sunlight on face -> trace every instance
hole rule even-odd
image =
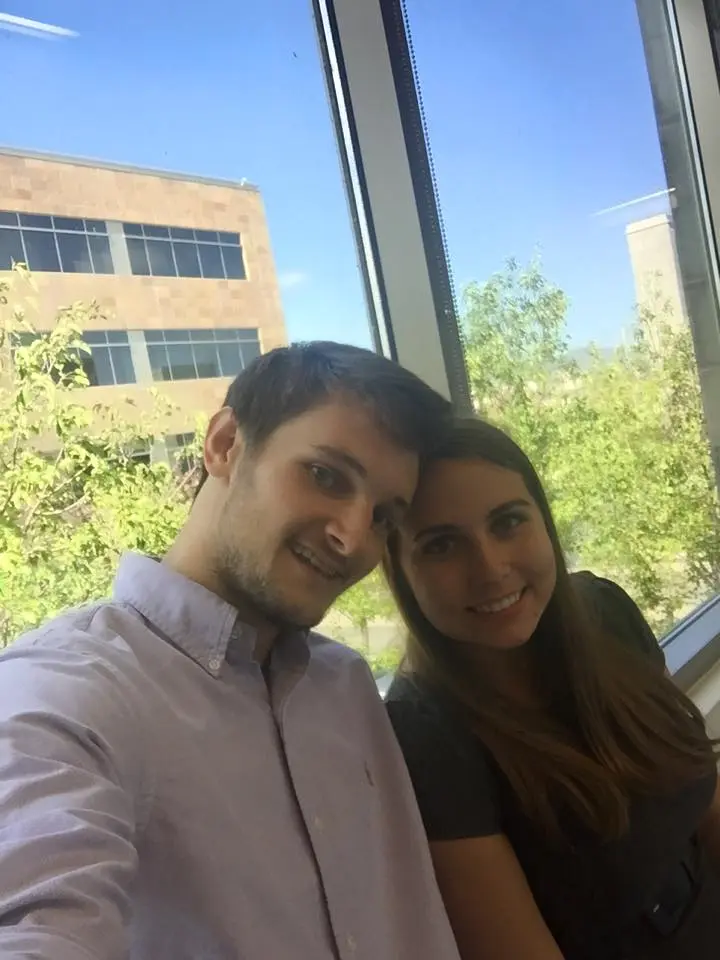
[[[433,465],[424,477],[402,530],[400,560],[406,577],[425,617],[443,634],[459,641],[507,650],[529,641],[554,590],[556,575],[555,553],[542,516],[519,474],[482,460],[444,460]]]
[[[378,564],[388,533],[405,513],[416,489],[418,469],[417,455],[401,448],[379,429],[369,412],[359,404],[329,402],[279,427],[259,452],[240,453],[227,490],[227,498],[219,520],[217,563],[225,593],[250,601],[269,620],[305,626],[316,625],[339,595]]]

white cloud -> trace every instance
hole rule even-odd
[[[0,30],[28,35],[40,39],[46,39],[51,40],[76,38],[80,35],[75,31],[6,13],[0,12]]]
[[[287,271],[279,275],[279,283],[282,289],[291,289],[303,285],[308,282],[309,278],[308,274],[299,270]]]

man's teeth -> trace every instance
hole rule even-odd
[[[336,579],[339,575],[337,571],[323,565],[314,555],[304,548],[299,546],[295,546],[294,551],[322,575],[329,579]]]
[[[496,601],[490,602],[476,606],[474,609],[482,613],[496,613],[508,608],[518,602],[522,594],[522,590],[510,595]]]

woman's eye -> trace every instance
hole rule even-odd
[[[448,537],[441,537],[433,540],[424,545],[423,551],[425,554],[437,556],[445,555],[450,552],[455,543],[454,538]]]
[[[510,535],[522,524],[528,519],[525,515],[517,514],[506,514],[496,519],[493,525],[493,530],[496,535]]]

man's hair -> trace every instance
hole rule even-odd
[[[417,453],[422,460],[430,453],[434,441],[446,427],[452,414],[450,403],[416,376],[399,365],[369,350],[329,341],[312,341],[275,349],[258,357],[238,375],[228,389],[223,406],[231,408],[249,450],[257,451],[281,425],[334,398],[358,402],[367,408],[382,430],[401,447]],[[196,496],[209,476],[203,464]]]

